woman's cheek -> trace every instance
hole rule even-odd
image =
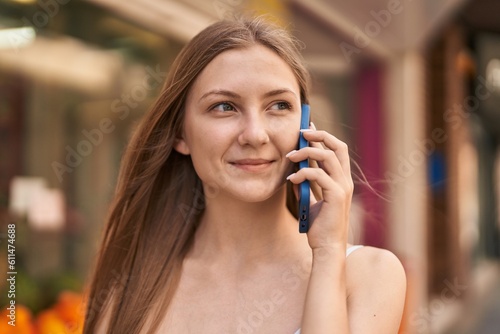
[[[299,125],[295,126],[295,124],[290,124],[289,126],[284,129],[280,130],[278,134],[279,138],[280,138],[281,144],[285,149],[285,154],[293,150],[298,148],[299,134]]]
[[[291,115],[289,116],[274,117],[269,120],[269,127],[272,131],[283,135],[287,134],[289,136],[298,140],[298,138],[300,127],[300,118],[295,115]]]

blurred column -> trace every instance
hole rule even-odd
[[[427,241],[426,217],[427,197],[425,163],[426,159],[416,147],[415,140],[423,140],[425,133],[424,78],[424,66],[422,55],[416,51],[409,51],[405,53],[396,54],[387,61],[385,98],[386,104],[386,124],[387,170],[384,176],[388,182],[388,192],[390,202],[388,206],[388,216],[390,228],[389,239],[390,248],[398,255],[406,269],[408,284],[408,296],[406,312],[409,322],[406,326],[406,333],[413,333],[414,326],[419,319],[415,318],[417,306],[426,305],[427,299]]]
[[[464,175],[464,171],[474,172],[474,168],[468,164],[476,165],[477,161],[472,143],[468,111],[469,105],[463,101],[468,101],[473,97],[467,94],[468,76],[472,75],[471,70],[473,66],[466,52],[464,32],[456,26],[452,26],[446,31],[445,62],[444,70],[445,82],[445,102],[446,109],[441,111],[438,116],[443,120],[443,127],[447,133],[444,137],[447,161],[446,196],[446,233],[441,237],[446,239],[446,250],[441,251],[449,268],[447,275],[443,280],[457,278],[464,283],[469,266],[468,259],[472,251],[472,246],[474,242],[474,223],[478,222],[474,214],[477,198],[468,198],[459,190],[464,190],[472,195],[477,195],[476,188],[465,189],[463,184],[468,184],[474,187],[476,175]],[[446,119],[445,114],[457,105],[462,105],[463,121],[457,124]],[[436,293],[440,293],[446,286],[442,281]],[[429,134],[435,129],[430,129]],[[464,161],[464,155],[468,158]],[[466,178],[460,178],[461,174]]]
[[[450,282],[458,282],[462,285],[469,285],[466,273],[469,268],[467,261],[473,237],[471,228],[473,224],[467,211],[473,212],[474,179],[474,149],[470,143],[469,130],[470,121],[467,102],[472,98],[466,95],[467,81],[472,65],[468,59],[464,41],[464,33],[456,25],[448,25],[429,46],[426,53],[427,89],[427,121],[425,151],[429,158],[428,165],[429,200],[428,211],[428,272],[429,309],[434,305],[441,305],[440,311],[432,310],[429,322],[432,332],[441,333],[458,319],[461,302],[465,296],[464,290],[457,290],[454,300],[443,299],[443,292],[448,291]],[[465,202],[467,192],[471,200]],[[463,189],[467,185],[473,189]],[[466,170],[470,175],[465,175]]]

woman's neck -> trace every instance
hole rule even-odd
[[[286,208],[286,188],[282,187],[278,192],[263,202],[253,203],[246,202],[220,194],[214,198],[208,198],[201,222],[195,234],[194,244],[188,256],[206,261],[221,261],[226,264],[234,264],[251,263],[255,261],[271,261],[276,257],[280,257],[291,251],[296,241],[302,240],[301,244],[308,242],[305,236],[298,233],[298,228],[296,220]]]

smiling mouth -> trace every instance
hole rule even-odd
[[[230,164],[239,169],[250,172],[256,172],[263,171],[270,167],[274,161],[275,160],[253,159],[241,159],[243,160],[239,160],[231,162]]]

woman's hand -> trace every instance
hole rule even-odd
[[[314,181],[321,189],[323,200],[317,201],[311,196],[311,224],[308,234],[308,240],[313,252],[313,259],[301,325],[301,333],[306,334],[341,333],[397,333],[404,304],[406,281],[403,267],[397,258],[390,252],[367,246],[351,259],[350,270],[346,264],[345,252],[347,244],[349,213],[353,191],[353,183],[350,171],[350,165],[347,145],[325,131],[317,131],[312,124],[312,130],[303,132],[304,137],[310,142],[310,147],[290,152],[287,156],[293,162],[309,159],[310,167],[299,170],[287,178],[296,185],[305,180]]]
[[[350,333],[347,308],[346,265],[345,267],[349,217],[349,213],[353,191],[353,183],[350,172],[350,165],[347,145],[330,134],[324,131],[319,131],[311,124],[312,129],[308,131],[301,130],[305,138],[311,146],[290,152],[287,156],[291,161],[296,163],[309,158],[309,167],[301,169],[287,178],[293,183],[298,184],[306,180],[316,183],[321,189],[322,200],[316,201],[314,196],[311,196],[310,218],[311,224],[307,234],[309,244],[312,249],[313,259],[302,319],[302,332],[306,334],[327,333]]]
[[[322,189],[322,201],[316,201],[315,197],[311,196],[310,218],[311,224],[307,234],[309,243],[312,249],[331,248],[345,250],[347,242],[350,207],[354,188],[350,168],[350,164],[347,145],[326,131],[317,130],[311,122],[311,129],[302,131],[305,139],[309,141],[310,146],[299,150],[290,152],[287,156],[294,163],[307,159],[313,160],[317,162],[318,167],[311,166],[300,170],[286,178],[293,183],[298,184],[306,180],[313,181]]]

